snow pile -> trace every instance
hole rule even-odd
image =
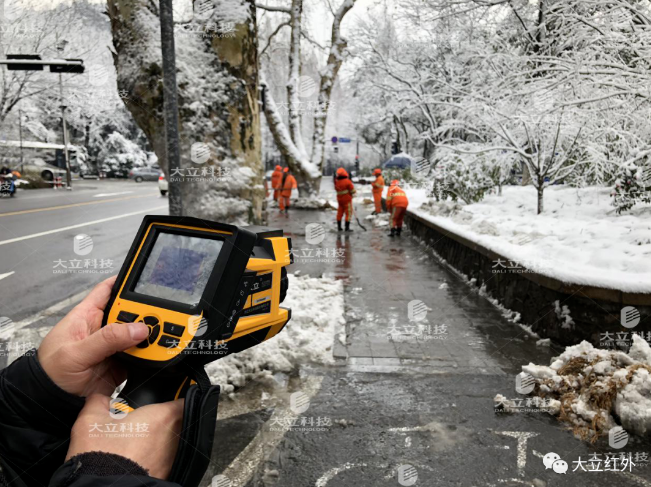
[[[231,355],[208,365],[206,369],[213,383],[221,385],[224,392],[228,393],[244,385],[251,380],[268,376],[276,372],[289,372],[299,364],[308,362],[325,363],[333,362],[332,352],[335,330],[345,324],[344,309],[343,286],[342,282],[328,278],[313,278],[307,275],[303,276],[289,275],[290,281],[287,297],[282,306],[292,309],[292,318],[283,330],[275,337],[261,344],[237,354]]]
[[[628,354],[622,352],[598,349],[585,341],[577,345],[569,347],[547,367],[531,364],[522,367],[523,374],[529,374],[537,381],[533,393],[542,398],[561,401],[558,413],[559,419],[570,424],[577,436],[594,441],[619,423],[628,431],[640,435],[644,435],[651,431],[651,348],[648,343],[637,335],[633,335],[634,342]]]
[[[320,198],[299,198],[291,202],[291,207],[296,209],[317,210],[331,209],[333,207],[330,202],[326,199]]]
[[[651,293],[651,260],[647,258],[651,250],[651,211],[641,205],[625,215],[617,215],[611,204],[610,189],[600,187],[572,188],[564,186],[553,186],[545,189],[545,212],[536,216],[536,192],[534,187],[505,186],[502,196],[490,195],[478,203],[462,206],[451,201],[437,202],[428,199],[425,189],[407,189],[410,202],[409,210],[419,216],[472,241],[539,273],[569,283],[580,284],[639,293]],[[567,313],[564,317],[566,326],[571,327],[571,318]]]
[[[384,227],[389,226],[390,217],[389,213],[383,213],[375,215],[370,215],[366,216],[365,220],[371,221],[374,227]]]

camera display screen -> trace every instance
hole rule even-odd
[[[168,233],[159,233],[141,274],[136,283],[134,291],[140,294],[174,301],[193,306],[199,302],[223,245],[223,241]]]

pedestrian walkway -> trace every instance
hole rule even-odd
[[[318,377],[322,384],[309,405],[257,467],[246,487],[340,487],[429,486],[442,487],[529,486],[533,487],[591,485],[651,486],[649,465],[640,465],[631,472],[572,473],[573,462],[608,452],[607,441],[591,445],[577,439],[555,418],[541,411],[506,414],[495,413],[493,398],[499,393],[514,399],[521,397],[515,390],[515,375],[526,362],[547,363],[559,349],[536,346],[536,340],[518,325],[507,320],[499,309],[475,291],[405,231],[401,238],[388,238],[388,229],[370,228],[366,233],[356,226],[353,234],[337,234],[332,212],[293,211],[288,217],[271,212],[270,226],[281,226],[292,236],[296,257],[293,272],[330,275],[344,281],[347,325],[341,340],[335,342],[336,367],[305,367],[300,375]],[[554,451],[571,466],[565,476],[546,469],[541,457]],[[322,223],[328,230],[323,241],[315,244],[305,230],[309,223]],[[650,451],[648,443],[635,438],[630,440],[627,451]],[[360,219],[368,213],[358,208]],[[335,257],[320,260],[315,255]]]

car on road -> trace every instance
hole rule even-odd
[[[160,169],[152,167],[138,167],[132,169],[129,173],[129,178],[133,180],[138,183],[145,181],[154,181],[158,180],[160,173]]]
[[[44,181],[50,182],[54,181],[55,177],[65,179],[66,175],[66,170],[52,164],[46,162],[40,158],[35,158],[30,161],[21,165],[23,173],[30,173],[39,174]]]
[[[161,172],[158,179],[158,184],[159,190],[162,196],[166,195],[168,191],[168,183],[165,177],[164,173]]]

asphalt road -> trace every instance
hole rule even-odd
[[[130,180],[102,181],[75,181],[73,191],[47,189],[22,191],[14,198],[0,198],[0,315],[18,322],[81,292],[86,291],[105,276],[117,273],[144,214],[167,214],[167,198],[160,195],[155,182],[136,183]],[[75,237],[81,234],[88,235],[93,241],[92,251],[84,255],[75,254],[73,242]]]

